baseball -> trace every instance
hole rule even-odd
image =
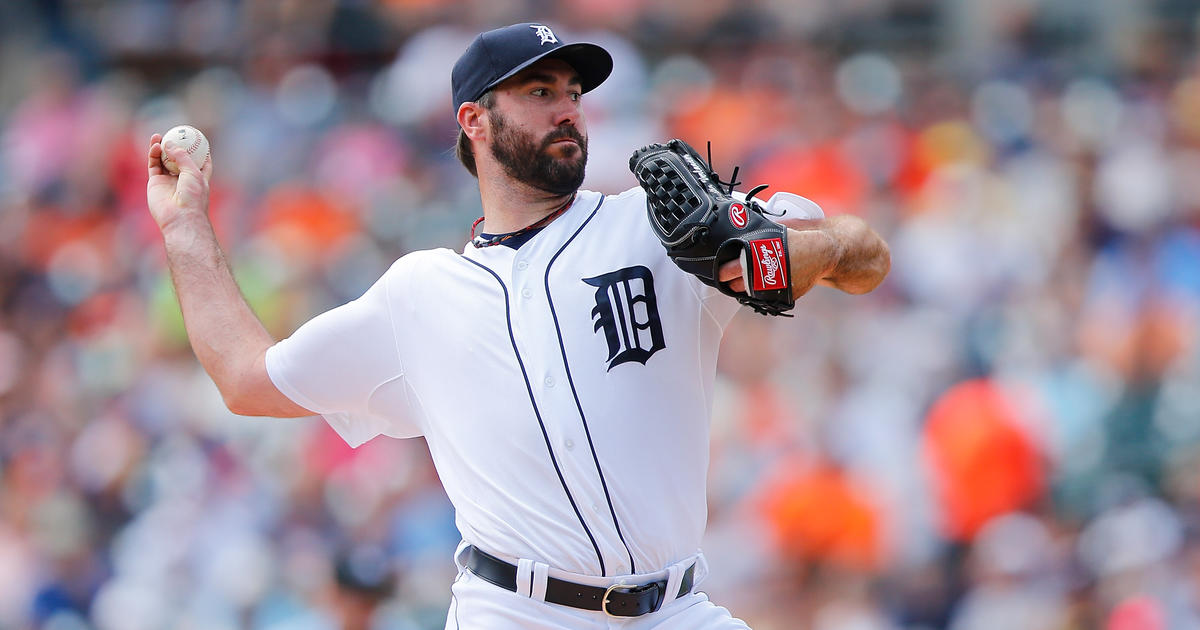
[[[164,134],[161,143],[164,149],[160,159],[165,169],[173,175],[179,175],[179,168],[175,161],[169,157],[166,151],[168,147],[178,146],[186,149],[198,166],[202,168],[210,156],[210,146],[208,140],[200,130],[189,125],[180,125],[170,129]]]

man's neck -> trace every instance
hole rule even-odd
[[[507,178],[500,180],[486,179],[480,178],[481,200],[485,219],[480,231],[492,234],[501,234],[518,230],[539,221],[568,202],[574,193],[560,194],[553,194]]]

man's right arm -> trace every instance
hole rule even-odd
[[[265,353],[275,342],[241,294],[219,245],[207,213],[212,159],[200,169],[184,149],[174,148],[168,153],[180,166],[180,176],[171,176],[161,165],[161,136],[154,134],[148,154],[147,204],[163,235],[169,268],[193,351],[220,391],[228,408],[239,415],[289,417],[314,415],[279,391],[267,373]]]

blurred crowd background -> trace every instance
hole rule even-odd
[[[591,138],[587,188],[616,193],[635,184],[625,165],[633,148],[672,137],[711,147],[717,171],[809,196],[831,213],[861,214],[891,242],[894,270],[878,291],[859,298],[817,288],[785,322],[740,314],[724,346],[713,423],[707,592],[759,630],[1200,629],[1200,5],[1190,0],[328,0],[12,0],[0,4],[0,628],[63,630],[289,630],[442,628],[458,534],[423,441],[379,439],[352,451],[318,419],[250,419],[231,416],[189,350],[164,264],[160,238],[145,209],[146,147],[150,135],[186,121],[213,141],[213,217],[246,294],[273,334],[283,338],[312,315],[356,297],[396,258],[415,249],[463,246],[480,208],[474,181],[454,160],[449,68],[475,33],[519,20],[549,22],[565,39],[600,42],[617,61],[612,78],[585,98]]]

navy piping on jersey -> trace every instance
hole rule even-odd
[[[627,542],[624,539],[608,488],[604,474],[600,465],[590,431],[577,390],[574,384],[560,326],[551,296],[549,281],[549,275],[552,266],[557,259],[594,217],[606,198],[602,195],[596,207],[575,232],[567,240],[548,262],[545,275],[545,284],[547,299],[553,320],[567,378],[585,433],[614,525],[619,538],[626,549],[630,563],[630,573],[637,573],[636,566]]]
[[[500,285],[504,296],[506,323],[512,348],[527,388],[527,393],[546,445],[552,463],[571,506],[597,554],[601,575],[606,575],[603,557],[596,540],[586,523],[568,487],[563,474],[557,462],[550,439],[533,394],[531,385],[513,333],[509,298],[507,288],[502,279],[493,271],[482,264],[462,255],[464,260],[482,269],[492,276]]]

